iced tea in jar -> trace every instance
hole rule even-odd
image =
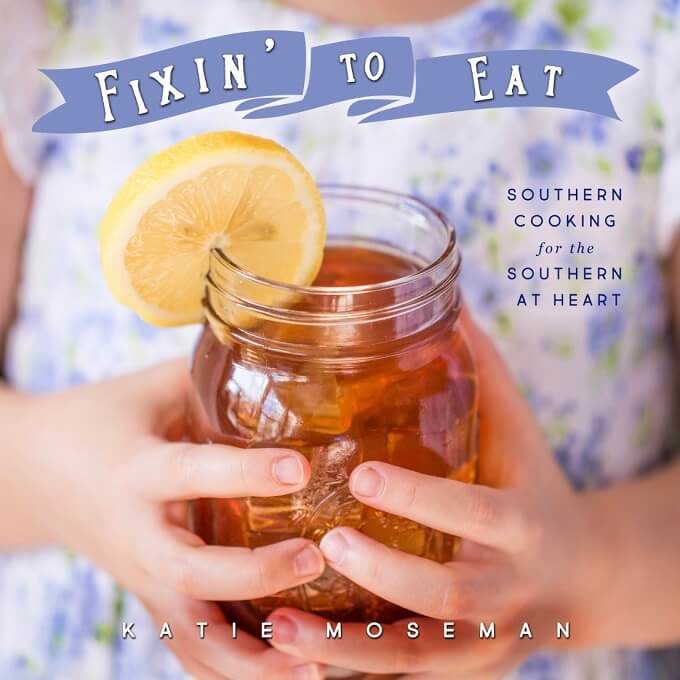
[[[469,349],[457,323],[461,300],[457,283],[460,261],[454,231],[443,215],[417,199],[389,192],[348,186],[321,187],[328,218],[328,238],[321,269],[312,287],[295,287],[266,280],[241,269],[219,250],[212,252],[204,305],[207,322],[193,355],[194,402],[191,409],[191,433],[194,441],[223,443],[246,448],[281,446],[302,452],[311,464],[312,478],[304,490],[276,498],[202,499],[192,504],[192,527],[208,544],[254,548],[296,536],[318,541],[335,526],[350,526],[391,547],[440,562],[453,560],[457,539],[400,517],[372,509],[357,501],[348,490],[348,475],[363,461],[380,460],[424,473],[474,483],[477,464],[477,382]],[[406,613],[328,568],[317,580],[260,600],[229,604],[228,609],[245,627],[252,627],[279,606],[294,606],[337,621],[395,621]]]

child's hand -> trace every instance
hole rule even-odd
[[[555,462],[533,415],[488,339],[468,322],[471,345],[476,353],[480,380],[480,437],[482,486],[423,475],[384,463],[368,462],[358,467],[349,479],[353,495],[366,504],[463,538],[456,561],[444,565],[391,549],[346,526],[329,532],[320,543],[327,561],[336,570],[381,597],[428,618],[409,617],[420,624],[420,638],[408,640],[404,621],[384,628],[382,639],[368,639],[365,624],[344,624],[342,639],[326,639],[326,621],[312,615],[286,608],[272,613],[275,648],[312,660],[371,673],[417,673],[419,678],[498,678],[539,647],[592,643],[590,623],[603,613],[597,596],[608,576],[602,566],[606,549],[585,499],[572,490]],[[571,622],[571,641],[555,641],[556,622]],[[480,622],[496,622],[496,639],[480,639]],[[455,640],[443,639],[442,620],[455,621]],[[529,621],[534,639],[518,639],[523,621]]]
[[[279,496],[303,488],[310,477],[309,463],[298,452],[273,449],[243,451],[233,447],[168,441],[167,435],[181,421],[191,380],[184,362],[174,362],[135,374],[50,395],[26,398],[24,412],[32,428],[27,434],[29,444],[19,480],[26,490],[26,512],[43,525],[45,539],[64,544],[91,559],[144,602],[158,622],[171,621],[174,635],[171,645],[188,670],[201,678],[319,678],[317,668],[310,666],[308,675],[293,675],[305,664],[239,632],[238,640],[231,640],[229,628],[216,606],[197,602],[201,600],[241,600],[265,596],[316,578],[324,569],[324,558],[311,540],[295,539],[256,549],[207,546],[185,527],[186,500],[203,497]],[[210,621],[205,640],[199,640],[196,621]]]

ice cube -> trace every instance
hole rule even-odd
[[[241,435],[252,442],[274,442],[293,436],[299,427],[299,421],[276,391],[275,384],[266,372],[245,365],[233,364],[230,375],[225,385],[226,399],[226,415],[229,425]]]
[[[347,402],[345,391],[334,374],[318,371],[310,375],[305,373],[302,380],[277,380],[274,389],[279,399],[288,409],[291,416],[301,431],[326,435],[339,435],[345,433],[351,425],[352,413]]]

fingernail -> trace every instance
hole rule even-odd
[[[273,465],[273,475],[280,483],[290,485],[299,484],[303,479],[304,471],[301,463],[296,456],[288,455],[275,461]]]
[[[348,543],[342,534],[336,531],[334,531],[325,535],[321,541],[320,544],[321,551],[328,561],[337,565],[340,564],[349,547]]]
[[[370,467],[363,467],[358,469],[351,479],[351,490],[360,496],[369,497],[374,497],[380,495],[384,489],[385,483],[383,476],[379,474],[376,470]]]
[[[269,621],[273,624],[272,629],[273,639],[278,642],[283,643],[291,643],[295,640],[297,633],[297,627],[294,621],[287,617],[278,615],[270,618]]]
[[[314,665],[305,665],[303,666],[297,666],[292,669],[291,674],[292,680],[319,680],[322,678],[318,666]]]
[[[306,577],[319,574],[323,571],[324,565],[323,556],[315,546],[308,545],[295,556],[294,563],[294,568],[295,572],[298,577]]]

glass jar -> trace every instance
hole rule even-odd
[[[456,321],[461,306],[457,278],[461,262],[453,230],[443,215],[417,199],[389,192],[349,186],[321,187],[328,218],[328,237],[323,266],[313,286],[295,287],[269,281],[242,270],[219,250],[212,253],[205,298],[206,325],[195,350],[192,372],[195,390],[190,420],[191,437],[197,442],[219,442],[246,448],[275,446],[297,449],[309,459],[313,475],[305,490],[277,498],[205,499],[192,503],[192,528],[209,544],[256,547],[294,537],[306,537],[318,542],[333,526],[350,526],[392,547],[441,562],[453,559],[457,539],[417,523],[366,507],[350,494],[347,482],[353,468],[364,461],[379,460],[433,475],[474,483],[477,469],[477,381],[470,352]],[[339,621],[394,621],[406,612],[372,594],[328,568],[318,580],[262,599],[227,607],[245,628],[253,628],[278,606],[293,606]]]

